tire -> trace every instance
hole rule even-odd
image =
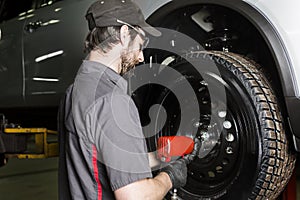
[[[221,72],[223,81],[227,84],[226,89],[228,114],[228,121],[232,120],[236,133],[232,130],[225,130],[221,135],[219,149],[213,160],[207,160],[208,156],[202,160],[196,160],[188,169],[193,170],[196,166],[196,172],[200,171],[209,187],[198,184],[203,186],[202,190],[192,190],[189,184],[195,184],[193,180],[194,173],[190,173],[188,184],[183,188],[179,192],[184,199],[197,199],[201,198],[208,199],[276,199],[282,191],[287,183],[292,173],[295,166],[295,156],[291,150],[288,141],[283,122],[283,118],[274,93],[265,77],[257,68],[253,61],[249,61],[238,55],[232,53],[218,52],[196,52],[186,55],[193,59],[207,59],[215,62]],[[233,154],[223,153],[229,144],[222,145],[222,143],[227,143],[225,133],[226,131],[230,131],[236,139],[231,144]],[[223,174],[217,170],[221,168],[225,174],[224,179],[217,179],[218,174]],[[204,191],[204,195],[198,194],[193,194],[194,191]],[[204,172],[216,174],[211,176],[203,176]],[[235,161],[232,165],[223,161]],[[230,167],[229,169],[225,170],[226,165]],[[214,178],[219,181],[214,183]],[[229,156],[236,157],[233,159]],[[202,182],[200,178],[198,182]]]
[[[221,83],[225,86],[227,112],[224,121],[230,123],[230,127],[224,128],[224,124],[219,124],[214,128],[209,129],[209,121],[212,114],[210,101],[207,89],[197,93],[200,110],[200,126],[197,132],[197,136],[202,139],[202,145],[207,145],[203,139],[203,133],[213,134],[221,130],[220,136],[208,154],[201,156],[201,150],[198,156],[188,167],[188,179],[185,187],[178,189],[177,194],[181,199],[191,200],[206,199],[223,199],[238,200],[251,199],[255,200],[266,199],[275,199],[280,195],[292,174],[295,165],[296,157],[290,146],[279,104],[271,87],[264,75],[259,71],[259,67],[254,62],[236,54],[216,51],[201,51],[186,54],[184,58],[180,58],[171,66],[187,78],[193,86],[195,91],[199,91],[199,84],[205,75],[210,80],[207,84],[215,84],[211,73],[198,74],[193,70],[189,61],[194,60],[198,63],[205,63],[210,62],[216,65],[221,75]],[[152,104],[162,104],[168,115],[166,124],[156,137],[148,139],[148,149],[154,150],[156,139],[162,135],[170,135],[176,132],[176,125],[180,119],[175,119],[171,116],[177,116],[182,108],[178,109],[178,103],[174,94],[166,89],[156,88],[152,91],[156,99]],[[180,81],[169,82],[170,87],[180,87]],[[139,94],[135,93],[135,98],[139,99]],[[166,198],[170,200],[172,191]],[[147,102],[147,109],[152,105]],[[138,107],[143,107],[143,102]],[[208,145],[212,141],[206,141]],[[189,106],[188,102],[184,105]]]

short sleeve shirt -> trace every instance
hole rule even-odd
[[[67,90],[64,103],[62,119],[63,127],[62,134],[60,137],[60,149],[59,184],[64,186],[59,191],[61,199],[66,199],[67,195],[72,199],[114,199],[113,191],[139,180],[152,177],[144,136],[143,134],[137,109],[133,101],[127,94],[127,83],[125,79],[109,68],[99,63],[90,61],[84,61],[78,72],[73,85]]]

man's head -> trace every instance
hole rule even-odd
[[[98,0],[91,5],[88,10],[86,16],[90,31],[87,37],[85,47],[86,51],[99,50],[106,55],[114,46],[121,44],[123,48],[121,55],[122,63],[122,69],[120,73],[123,74],[136,64],[144,60],[142,51],[148,41],[146,36],[146,32],[154,36],[159,36],[161,33],[156,29],[147,24],[139,7],[130,0]]]

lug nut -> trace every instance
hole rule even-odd
[[[226,115],[227,114],[226,111],[220,111],[219,110],[218,115],[220,118],[224,118]]]
[[[223,123],[223,127],[226,129],[230,129],[232,126],[231,122],[229,121],[224,121]]]
[[[227,147],[226,149],[226,153],[229,154],[233,154],[233,150],[232,147]]]
[[[232,142],[234,141],[234,135],[230,133],[228,133],[225,139],[227,140],[225,141]]]

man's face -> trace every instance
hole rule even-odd
[[[130,43],[129,44],[128,48],[123,51],[121,55],[121,70],[120,74],[123,75],[130,70],[134,68],[136,64],[140,64],[139,63],[144,61],[144,58],[142,48],[144,42],[140,35],[137,35],[134,40]]]

